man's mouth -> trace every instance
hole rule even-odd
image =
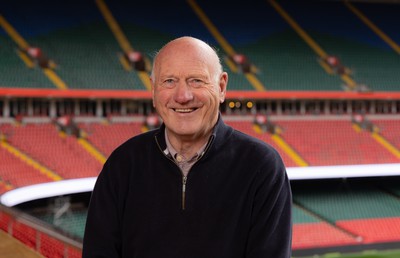
[[[175,112],[182,113],[190,113],[196,110],[198,108],[175,108],[173,109]]]

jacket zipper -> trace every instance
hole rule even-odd
[[[186,188],[187,176],[183,176],[182,179],[182,210],[185,210],[185,201],[186,195],[185,197],[186,193]]]
[[[182,202],[181,206],[182,210],[185,210],[186,206],[186,189],[187,179],[187,175],[185,176],[181,170],[182,176]],[[204,151],[203,150],[203,154],[209,149],[209,147],[214,139],[213,137],[209,142]],[[155,137],[155,140],[161,152],[165,154],[165,153],[161,148],[158,142],[157,137]],[[170,160],[176,165],[175,161],[171,158],[167,156],[166,157]],[[203,156],[205,155],[203,155],[199,158],[198,162]],[[180,170],[179,166],[178,167]]]

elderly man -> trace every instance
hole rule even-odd
[[[166,44],[155,57],[151,76],[153,104],[163,122],[162,127],[131,138],[116,149],[109,158],[98,178],[91,199],[84,238],[83,257],[135,257],[170,258],[190,257],[247,258],[252,257],[289,258],[291,253],[291,191],[283,162],[277,152],[266,143],[239,132],[224,124],[218,108],[225,98],[228,76],[223,70],[217,54],[207,43],[191,37],[181,37]]]

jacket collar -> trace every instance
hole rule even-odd
[[[212,149],[216,149],[220,148],[227,139],[229,135],[233,132],[233,129],[229,126],[227,125],[223,122],[221,114],[219,113],[218,119],[216,124],[213,129],[213,131],[205,150],[206,150],[206,155]],[[162,124],[158,130],[156,130],[155,136],[155,140],[158,145],[165,155],[167,155],[164,150],[166,150],[167,146],[165,140],[165,125],[163,122]]]

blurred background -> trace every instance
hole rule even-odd
[[[152,108],[149,75],[154,54],[169,40],[181,36],[193,36],[204,40],[216,49],[229,76],[227,100],[221,105],[221,112],[226,124],[275,146],[285,162],[293,191],[293,257],[400,257],[400,1],[258,0],[236,1],[175,0],[165,1],[84,0],[34,1],[13,0],[0,2],[0,243],[0,257],[81,257],[82,240],[90,194],[95,180],[108,156],[119,145],[131,137],[159,126],[161,121]]]

